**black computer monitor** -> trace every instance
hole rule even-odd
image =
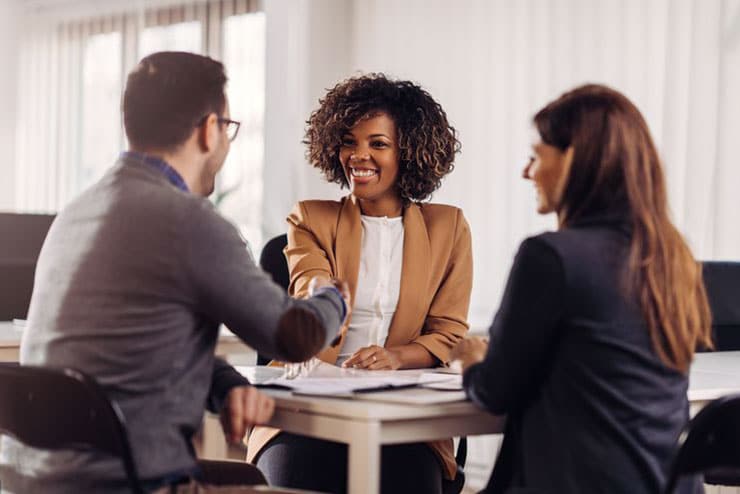
[[[55,215],[36,214],[0,213],[0,321],[7,321],[16,318],[26,318],[32,292],[35,267],[42,245]]]

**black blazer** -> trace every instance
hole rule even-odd
[[[484,361],[469,368],[463,382],[471,400],[494,413],[509,415],[503,445],[486,492],[499,493],[518,487],[537,492],[577,494],[609,493],[654,494],[662,490],[678,436],[688,419],[687,376],[666,367],[655,353],[636,298],[623,296],[623,278],[628,262],[630,232],[625,222],[616,218],[596,217],[583,220],[569,228],[529,238],[522,243],[513,265],[502,302],[490,330],[490,345]],[[701,492],[702,486],[692,477],[681,492]]]

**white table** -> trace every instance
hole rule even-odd
[[[692,416],[710,401],[725,395],[740,393],[740,351],[732,352],[713,352],[696,354],[691,368],[688,395]]]
[[[294,396],[288,391],[266,390],[276,399],[276,411],[270,425],[292,433],[344,443],[349,446],[348,481],[349,494],[379,492],[380,453],[381,445],[442,439],[449,437],[499,433],[503,431],[503,419],[477,409],[470,403],[466,402],[426,406],[403,405],[320,397]],[[716,352],[696,355],[691,371],[688,395],[693,415],[708,402],[723,395],[740,392],[740,352]]]
[[[0,322],[0,362],[17,362],[19,358],[20,345],[22,333],[12,322]],[[223,356],[254,352],[236,336],[230,333],[222,332],[219,336],[216,348],[216,355]]]
[[[270,425],[292,433],[348,444],[348,493],[379,493],[380,454],[382,445],[427,441],[459,436],[499,433],[503,431],[504,419],[478,409],[469,402],[462,402],[423,406],[394,404],[379,402],[332,398],[300,396],[293,395],[288,391],[264,390],[276,399],[276,410]]]
[[[332,398],[296,396],[287,391],[267,390],[276,399],[276,410],[270,425],[289,432],[349,444],[348,484],[350,493],[379,493],[380,451],[382,445],[433,440],[450,437],[500,433],[503,429],[503,419],[477,409],[470,403],[464,402],[425,406],[403,405]],[[740,393],[740,352],[717,352],[697,354],[691,369],[688,397],[693,415],[709,401],[727,394]],[[13,328],[11,323],[0,323],[0,361],[17,360],[21,333]],[[217,348],[218,354],[239,353],[246,348],[236,337],[222,337]]]

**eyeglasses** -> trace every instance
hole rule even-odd
[[[216,120],[221,124],[226,124],[226,130],[228,139],[233,142],[237,136],[241,123],[238,121],[220,117]]]
[[[222,117],[218,117],[217,121],[219,124],[226,125],[226,131],[229,141],[234,141],[238,134],[241,123],[237,121]],[[209,115],[205,115],[205,116],[201,118],[196,126],[199,127],[204,124],[207,120]]]

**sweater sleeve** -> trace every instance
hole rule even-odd
[[[249,381],[233,367],[223,359],[216,357],[214,364],[214,369],[212,374],[211,385],[207,399],[207,408],[210,412],[219,413],[222,409],[229,392],[235,387],[249,385]]]
[[[517,253],[498,312],[490,329],[490,338],[487,353],[483,361],[468,368],[464,375],[464,387],[470,399],[480,406],[494,413],[501,414],[520,409],[525,405],[528,397],[535,392],[546,371],[547,361],[554,349],[557,338],[557,326],[564,312],[565,298],[565,277],[561,259],[553,249],[542,240],[535,237],[525,240]]]
[[[196,311],[212,321],[224,323],[230,330],[258,352],[269,357],[285,361],[302,361],[316,354],[333,340],[339,331],[345,309],[344,302],[336,291],[326,290],[306,300],[294,300],[254,263],[243,240],[234,226],[218,214],[206,200],[195,203],[185,222],[183,243],[185,247],[185,280]]]

